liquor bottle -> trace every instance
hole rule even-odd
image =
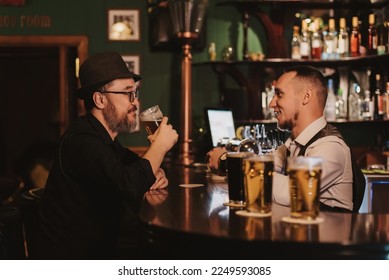
[[[353,17],[352,20],[352,30],[350,38],[350,48],[351,56],[359,56],[360,54],[360,49],[359,51],[360,43],[360,35],[359,28],[358,17]]]
[[[327,98],[325,106],[325,117],[327,121],[334,121],[336,118],[335,110],[336,104],[336,99],[333,85],[333,81],[334,80],[330,79],[328,81],[328,89]]]
[[[384,24],[384,33],[387,34],[383,36],[384,38],[384,43],[386,46],[386,53],[389,53],[389,21],[385,21]]]
[[[371,96],[370,90],[365,90],[365,94],[364,98],[361,102],[361,113],[362,119],[367,120],[372,120],[373,118],[373,109],[374,111],[373,102]]]
[[[299,26],[293,26],[293,36],[291,42],[291,58],[294,59],[301,59],[300,44],[300,31]]]
[[[343,93],[341,88],[338,88],[337,97],[336,95],[335,111],[336,119],[341,120],[345,120],[347,117],[347,106],[346,102],[343,98]]]
[[[216,46],[214,42],[211,42],[208,49],[209,59],[211,61],[215,61],[216,59]]]
[[[368,54],[372,55],[377,54],[378,39],[377,28],[375,25],[375,15],[373,14],[369,14],[369,18],[368,37],[368,46],[367,50]]]
[[[321,59],[322,57],[323,43],[322,38],[320,32],[320,19],[315,17],[313,31],[311,41],[311,57],[314,59]]]
[[[300,44],[300,50],[301,58],[304,59],[310,59],[311,57],[311,45],[310,36],[308,30],[308,25],[306,20],[302,20],[301,25],[302,23],[302,25],[301,29],[302,33]]]
[[[385,41],[385,22],[382,21],[379,25],[378,23],[377,30],[378,41],[377,50],[377,54],[380,55],[385,54],[386,50]]]
[[[339,25],[338,45],[338,50],[337,50],[340,57],[347,57],[349,54],[349,35],[346,28],[346,19],[344,18],[340,18]]]
[[[337,57],[337,48],[338,40],[337,33],[335,29],[335,21],[332,17],[330,20],[329,18],[328,30],[324,35],[324,46],[323,59],[336,59]]]
[[[377,120],[382,120],[383,118],[384,113],[383,110],[383,95],[381,89],[381,79],[380,74],[376,74],[376,82],[374,96],[374,119]]]
[[[389,82],[386,82],[386,90],[383,96],[383,100],[384,114],[384,118],[385,120],[389,120]]]
[[[352,87],[351,92],[349,96],[348,103],[348,118],[350,121],[355,120],[359,120],[361,117],[361,99],[359,95],[360,89],[359,85],[355,83],[354,83]]]

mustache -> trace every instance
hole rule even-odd
[[[136,112],[137,110],[137,106],[134,105],[131,109],[128,110],[128,113]]]

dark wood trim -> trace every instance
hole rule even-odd
[[[59,67],[60,67],[59,71],[60,75],[59,79],[60,83],[59,87],[60,113],[59,119],[60,121],[60,132],[62,135],[69,123],[70,119],[68,108],[69,104],[69,78],[67,73],[68,63],[68,51],[67,47],[77,47],[77,55],[81,64],[88,57],[88,40],[87,36],[30,36],[0,36],[0,45],[10,47],[45,47],[50,46],[59,47]],[[78,112],[79,114],[83,113],[83,106],[78,106]]]

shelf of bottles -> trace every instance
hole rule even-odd
[[[368,17],[368,29],[365,33],[368,38],[362,38],[362,33],[360,29],[360,22],[357,16],[352,17],[352,27],[350,31],[346,25],[346,18],[339,18],[338,30],[336,27],[335,18],[329,18],[328,23],[324,23],[322,19],[318,17],[313,19],[308,17],[301,20],[301,30],[299,25],[293,26],[293,35],[291,41],[291,59],[295,61],[305,59],[310,61],[310,64],[314,64],[312,60],[321,60],[327,66],[345,65],[352,67],[350,62],[354,62],[358,67],[365,60],[367,68],[366,69],[367,82],[361,85],[356,82],[343,88],[340,85],[336,90],[332,79],[328,79],[328,96],[325,111],[325,115],[328,121],[343,120],[347,120],[351,121],[360,120],[389,120],[389,83],[387,75],[378,71],[372,67],[374,61],[378,62],[383,59],[388,62],[387,58],[389,51],[389,21],[385,21],[381,17],[379,26],[377,28],[375,14],[371,13]],[[367,43],[363,46],[362,39]]]
[[[242,15],[244,33],[246,35],[250,16],[257,18],[264,25],[270,46],[267,57],[252,56],[247,47],[247,35],[243,39],[243,60],[239,61],[227,59],[216,61],[212,59],[208,62],[195,64],[211,64],[217,72],[236,73],[240,71],[235,68],[248,66],[250,70],[257,72],[250,77],[258,78],[264,73],[259,69],[270,68],[278,69],[298,65],[309,65],[323,69],[327,78],[329,90],[325,113],[328,120],[337,122],[352,121],[389,120],[389,20],[383,13],[377,12],[381,9],[389,6],[388,0],[370,2],[354,1],[299,1],[243,0],[239,1],[224,1],[217,6],[234,6]],[[260,102],[262,109],[261,116],[263,120],[274,120],[268,105],[273,95],[271,86],[267,84],[261,90]],[[371,11],[367,18],[333,16],[335,10],[347,9],[351,13],[358,14],[358,10]],[[295,20],[289,20],[285,23],[294,22],[292,38],[290,42],[290,48],[285,47],[289,43],[283,41],[287,36],[284,26],[288,13],[294,13]],[[326,22],[320,17],[314,17],[300,13],[302,9],[309,11],[316,9],[330,10]],[[252,87],[260,83],[255,81],[248,81],[250,93],[254,96],[256,92]],[[350,79],[350,72],[353,76],[357,71],[358,79]],[[264,11],[261,7],[269,7],[273,12]],[[326,75],[327,69],[332,69],[334,73]],[[361,30],[368,23],[367,30]]]

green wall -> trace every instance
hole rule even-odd
[[[164,113],[170,117],[170,122],[177,128],[179,127],[180,81],[180,52],[150,52],[148,38],[148,25],[147,0],[69,0],[65,1],[43,0],[26,0],[26,5],[21,7],[0,6],[0,35],[86,35],[89,39],[89,55],[102,51],[113,50],[123,54],[140,54],[140,73],[143,77],[141,88],[141,100],[143,109],[154,104],[159,104]],[[206,31],[206,46],[215,41],[217,50],[217,59],[221,59],[221,52],[225,46],[230,45],[234,47],[238,59],[242,58],[242,48],[241,44],[242,32],[240,15],[233,7],[216,7],[217,3],[223,2],[223,0],[210,0],[207,14]],[[194,123],[193,138],[201,137],[198,132],[199,127],[203,127],[203,108],[207,106],[217,106],[219,98],[216,76],[212,69],[208,66],[194,66],[192,71],[193,125]],[[109,9],[140,9],[141,37],[140,41],[109,41],[107,33],[107,14]],[[249,50],[256,51],[262,51],[260,40],[263,32],[258,23],[252,22],[249,32]],[[146,133],[142,130],[130,135],[122,135],[120,139],[124,145],[133,146],[140,146],[147,145]],[[194,64],[208,60],[207,46],[203,51],[193,52],[193,60]],[[50,26],[39,26],[39,20],[37,26],[33,25],[31,19],[50,18]],[[9,19],[16,19],[16,22]]]

